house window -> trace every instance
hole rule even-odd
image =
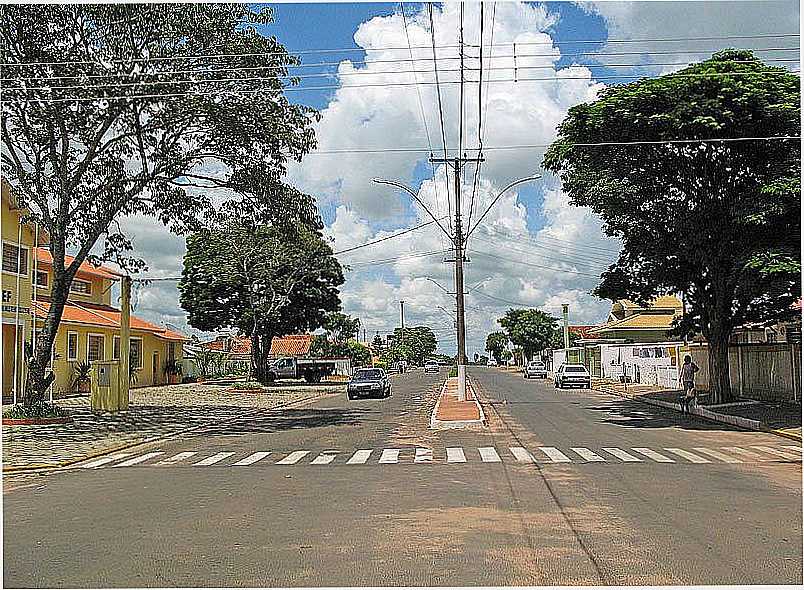
[[[88,295],[91,294],[91,282],[78,279],[73,279],[70,287],[70,291],[74,293],[84,294]]]
[[[42,287],[48,287],[48,274],[46,271],[42,271],[36,270],[36,285]]]
[[[113,336],[113,349],[112,360],[120,360],[120,336]]]
[[[175,363],[175,342],[168,342],[166,346],[166,355],[168,363]]]
[[[21,248],[14,244],[4,242],[2,245],[2,271],[17,274],[19,269],[19,275],[27,275],[28,271],[28,248]],[[20,257],[18,262],[18,256]]]
[[[73,361],[77,360],[78,356],[78,332],[67,332],[67,361]]]
[[[130,367],[134,369],[142,369],[142,340],[138,338],[131,338],[130,343],[130,353],[129,357]]]
[[[89,334],[87,340],[87,361],[94,361],[103,360],[104,356],[104,336],[102,335]]]

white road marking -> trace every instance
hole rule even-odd
[[[313,465],[325,465],[330,463],[334,460],[337,455],[337,452],[324,452],[315,458],[311,463]]]
[[[778,456],[787,459],[800,459],[800,455],[797,456],[788,451],[786,451],[765,446],[752,446],[752,448],[756,449],[769,454]]]
[[[720,452],[706,448],[701,447],[697,447],[692,450],[706,455],[707,455],[727,463],[743,463],[740,459],[735,458]]]
[[[579,447],[573,447],[570,449],[587,461],[592,462],[604,462],[607,460],[605,458],[593,452],[587,448]]]
[[[346,464],[365,464],[370,456],[373,450],[367,449],[362,449],[356,451],[349,460],[347,460]]]
[[[621,449],[617,448],[609,447],[603,447],[603,450],[609,453],[625,462],[642,462],[642,459],[634,456]]]
[[[668,451],[688,460],[693,463],[712,463],[707,459],[705,458],[685,450],[678,448],[664,448]]]
[[[111,455],[90,462],[85,464],[81,465],[81,467],[86,469],[93,468],[91,469],[98,468],[108,463],[113,462],[131,455],[133,453],[119,453]]]
[[[182,452],[162,460],[155,465],[172,465],[190,457],[197,454],[197,452]]]
[[[632,450],[658,462],[667,463],[674,463],[674,460],[648,448],[637,447],[639,448],[632,448]]]
[[[213,455],[207,458],[193,464],[193,466],[199,466],[204,467],[213,465],[235,454],[234,452],[221,452]]]
[[[725,450],[745,457],[751,460],[760,462],[776,460],[773,458],[769,458],[754,452],[743,449],[739,447],[720,447]]]
[[[501,462],[501,459],[494,447],[482,447],[478,449],[482,462]]]
[[[432,449],[426,448],[416,448],[414,460],[414,463],[431,463],[433,458],[433,454]]]
[[[160,451],[158,452],[153,452],[138,456],[127,460],[114,466],[115,467],[126,467],[138,464],[148,460],[154,457],[159,456],[165,453]]]
[[[446,449],[447,463],[466,463],[466,458],[463,449],[460,447],[449,447]]]
[[[271,454],[270,452],[255,452],[247,457],[233,464],[233,466],[246,466],[251,465],[265,458]]]
[[[283,459],[279,461],[277,461],[276,465],[291,465],[295,464],[303,458],[309,454],[309,451],[298,450],[300,451],[293,451]]]
[[[563,463],[572,462],[572,460],[562,452],[558,449],[554,447],[538,447],[553,463]]]
[[[528,452],[525,448],[521,447],[510,447],[509,449],[518,462],[535,463],[536,461],[532,454]]]
[[[398,463],[399,459],[400,449],[384,449],[379,460],[379,464],[393,464]]]

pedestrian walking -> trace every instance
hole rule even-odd
[[[684,358],[684,362],[681,368],[680,375],[680,380],[682,384],[683,390],[680,400],[681,409],[685,413],[689,413],[690,409],[690,404],[694,402],[695,398],[695,390],[694,375],[699,371],[699,367],[692,361],[691,355],[687,354]]]

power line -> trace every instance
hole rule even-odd
[[[41,103],[105,101],[155,98],[162,99],[189,96],[196,96],[247,95],[261,93],[268,91],[281,92],[294,92],[320,90],[339,90],[353,88],[392,87],[402,87],[418,85],[415,83],[391,83],[337,85],[305,87],[301,86],[278,88],[263,88],[246,90],[224,89],[217,89],[213,91],[202,91],[149,94],[137,94],[109,96],[44,98],[38,97],[6,100],[5,103],[18,103],[37,102]],[[488,79],[489,83],[516,82],[528,82],[547,81],[557,83],[573,80],[585,80],[589,82],[612,79],[622,79],[635,80],[635,75],[611,75],[609,76],[567,76],[553,77]],[[785,71],[783,72],[723,72],[700,74],[667,74],[661,77],[668,78],[705,78],[739,76],[764,76],[797,75],[800,71]],[[30,91],[26,89],[5,88],[6,92]],[[432,85],[439,87],[439,82],[419,82],[419,84]],[[443,84],[460,84],[460,81],[444,81]]]
[[[460,73],[459,106],[459,156],[463,151],[463,136],[464,114],[464,37],[463,32],[464,10],[464,3],[461,1],[459,8],[459,37]],[[482,68],[480,74],[482,77]]]
[[[483,106],[482,99],[483,77],[483,44],[484,22],[484,5],[482,0],[480,1],[480,27],[479,36],[480,54],[479,59],[480,63],[479,70],[478,95],[478,143],[477,160],[475,168],[467,227],[472,227],[472,220],[475,200],[479,178],[480,170],[482,166],[483,148]],[[492,38],[491,43],[493,44],[493,16],[492,21]],[[492,10],[496,11],[496,1]]]
[[[545,240],[554,242],[558,242],[561,247],[576,250],[581,250],[582,255],[596,257],[607,263],[611,260],[607,254],[618,255],[620,251],[592,246],[585,246],[571,240],[565,240],[551,236],[543,236],[537,239],[531,238],[529,234],[525,236],[519,234],[515,235],[503,232],[489,226],[484,226],[484,229],[489,237],[498,236],[514,242],[526,242],[544,248],[555,248],[559,246],[548,244],[544,244],[539,240]],[[588,254],[584,250],[592,251],[592,254]]]
[[[435,223],[435,221],[429,221],[418,225],[375,240],[342,250],[333,253],[333,255],[339,255],[347,253],[373,245],[413,232]]]
[[[202,54],[174,56],[154,56],[146,58],[116,59],[105,62],[111,64],[127,64],[160,61],[172,61],[232,58],[280,56],[294,57],[300,55],[339,53],[395,51],[403,51],[408,47],[342,47],[340,48],[322,48],[295,50],[285,48],[281,51],[265,52]],[[779,33],[775,34],[741,35],[636,39],[585,39],[561,41],[557,40],[545,41],[517,42],[517,45],[543,45],[600,44],[711,41],[745,39],[767,39],[800,38],[800,33]],[[43,66],[64,65],[105,65],[99,61],[76,60],[74,61],[25,62],[6,62],[0,63],[0,67]],[[457,45],[443,45],[438,48],[457,48]],[[425,49],[425,46],[417,46],[416,49]],[[508,46],[508,42],[497,46]],[[470,47],[478,47],[473,45],[466,45]]]
[[[603,265],[611,264],[610,260],[605,262],[587,259],[585,260],[579,260],[576,258],[582,256],[582,254],[575,254],[576,259],[572,260],[569,257],[573,255],[566,255],[563,257],[559,257],[541,254],[542,258],[570,265],[587,267],[590,270],[604,270]],[[523,249],[514,247],[507,244],[505,246],[508,251],[531,255],[534,253]],[[476,237],[478,241],[495,246],[499,246],[502,242]],[[548,249],[546,246],[534,246],[535,248]]]
[[[433,64],[437,97],[442,144],[443,151],[445,160],[447,158],[447,154],[443,107],[441,92],[439,81],[435,36],[435,28],[432,3],[427,4],[429,16],[433,58]],[[448,227],[452,232],[452,222],[451,201],[449,189],[449,182],[446,165],[443,166],[447,199],[448,211]]]
[[[357,263],[351,263],[346,266],[351,267],[358,267],[378,265],[382,265],[394,262],[445,254],[452,250],[447,249],[445,250],[436,250],[424,252],[417,252],[384,259],[356,262]]]
[[[508,258],[487,252],[475,250],[473,248],[472,252],[477,255],[498,259],[507,262],[545,270],[553,271],[557,273],[564,273],[590,277],[599,279],[601,275],[569,270],[544,266],[519,260]]]

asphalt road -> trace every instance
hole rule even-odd
[[[556,391],[548,381],[531,381],[497,369],[471,368],[484,397],[489,428],[472,431],[429,431],[426,424],[444,372],[437,376],[415,372],[393,377],[394,396],[387,400],[347,401],[342,393],[322,399],[304,408],[264,412],[255,418],[214,426],[180,439],[144,447],[95,468],[75,468],[46,476],[4,477],[4,582],[5,587],[284,586],[464,586],[602,584],[802,584],[801,462],[792,441],[685,418],[673,412],[588,391]],[[159,453],[129,466],[115,466],[140,459],[147,453]],[[770,448],[792,460],[756,448]]]

